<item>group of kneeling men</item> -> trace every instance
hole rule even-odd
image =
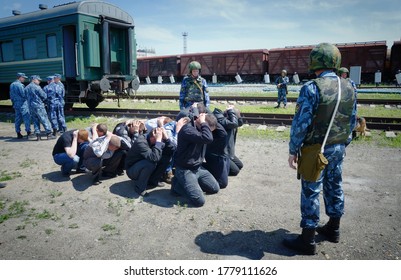
[[[146,196],[149,189],[164,186],[164,182],[171,184],[171,194],[175,196],[184,196],[196,207],[204,206],[205,200],[204,193],[213,194],[228,186],[228,176],[237,176],[243,165],[235,154],[235,147],[237,128],[243,124],[239,111],[233,106],[228,106],[224,112],[216,107],[212,113],[208,113],[203,104],[198,103],[187,109],[180,111],[175,120],[164,116],[144,121],[138,120],[130,120],[117,124],[113,131],[109,131],[106,124],[95,124],[87,129],[71,130],[67,131],[60,136],[55,145],[52,153],[55,163],[61,166],[62,176],[69,176],[74,168],[76,173],[82,173],[91,172],[94,186],[100,184],[102,178],[110,178],[126,174],[132,180],[134,189],[140,196]]]

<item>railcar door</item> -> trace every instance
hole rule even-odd
[[[66,78],[76,78],[77,74],[77,66],[76,55],[77,49],[76,32],[76,28],[73,24],[69,26],[64,26],[63,29],[63,52],[64,74]]]
[[[126,54],[128,53],[127,48],[127,31],[122,29],[114,28],[110,28],[110,50],[111,70],[110,74],[115,75],[127,75],[127,61]]]

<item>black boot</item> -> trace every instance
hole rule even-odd
[[[30,131],[28,133],[27,131],[27,136],[26,136],[28,140],[29,138],[30,137],[32,133]]]
[[[287,247],[291,249],[295,250],[305,255],[315,255],[316,253],[315,233],[315,229],[304,228],[301,235],[299,235],[294,239],[284,239],[283,244]]]
[[[19,131],[17,134],[17,138],[20,139],[24,138],[23,137],[23,136]]]
[[[273,108],[280,108],[280,104],[278,104],[278,105]]]
[[[40,141],[41,139],[41,138],[40,134],[36,134],[37,139],[35,140]]]
[[[53,135],[56,136],[57,134],[57,129],[53,129]]]
[[[317,227],[316,231],[320,234],[324,236],[329,242],[338,243],[340,238],[340,232],[339,228],[340,224],[340,218],[330,218],[328,222],[323,226],[321,226]]]

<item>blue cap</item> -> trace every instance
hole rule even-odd
[[[47,79],[45,80],[49,81],[53,80],[54,77],[53,76],[49,76],[45,78]]]
[[[18,79],[19,77],[28,78],[25,74],[25,73],[20,72],[18,73],[17,74]]]
[[[41,79],[39,75],[32,75],[31,78],[31,80],[37,79],[37,80],[41,81]]]
[[[53,78],[60,78],[63,76],[60,74],[55,73],[53,76],[55,77]]]

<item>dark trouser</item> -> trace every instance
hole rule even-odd
[[[229,158],[225,156],[209,155],[207,156],[206,157],[206,162],[202,165],[212,174],[219,184],[220,188],[224,188],[227,187],[228,183],[228,176],[230,167],[229,162]]]
[[[93,174],[95,174],[100,171],[100,170],[104,165],[103,172],[106,172],[110,174],[116,174],[118,169],[125,154],[123,150],[117,150],[113,152],[113,156],[107,159],[104,159],[96,157],[92,157],[85,159],[83,163],[87,169],[91,170]]]
[[[242,168],[243,168],[243,164],[239,158],[235,156],[233,157],[230,158],[229,166],[230,164],[229,172],[229,176],[237,176]]]
[[[77,170],[82,167],[83,160],[83,156],[84,152],[88,145],[88,141],[84,143],[80,143],[78,144],[76,156],[72,158],[69,157],[66,153],[62,153],[56,154],[53,157],[56,164],[61,165],[61,170],[64,175],[70,174],[71,170],[75,168]]]
[[[219,184],[210,172],[204,168],[200,167],[195,170],[182,169],[178,167],[176,167],[175,175],[173,179],[172,186],[172,191],[183,196],[187,197],[196,207],[200,207],[204,205],[205,201],[204,192],[211,194],[217,193],[220,189]]]
[[[145,159],[141,160],[137,162],[126,170],[127,171],[127,175],[134,183],[134,187],[137,192],[141,193],[146,190],[147,186],[157,186],[160,181],[163,174],[165,173],[166,169],[170,162],[171,156],[167,156],[163,155],[160,161],[156,163]]]

